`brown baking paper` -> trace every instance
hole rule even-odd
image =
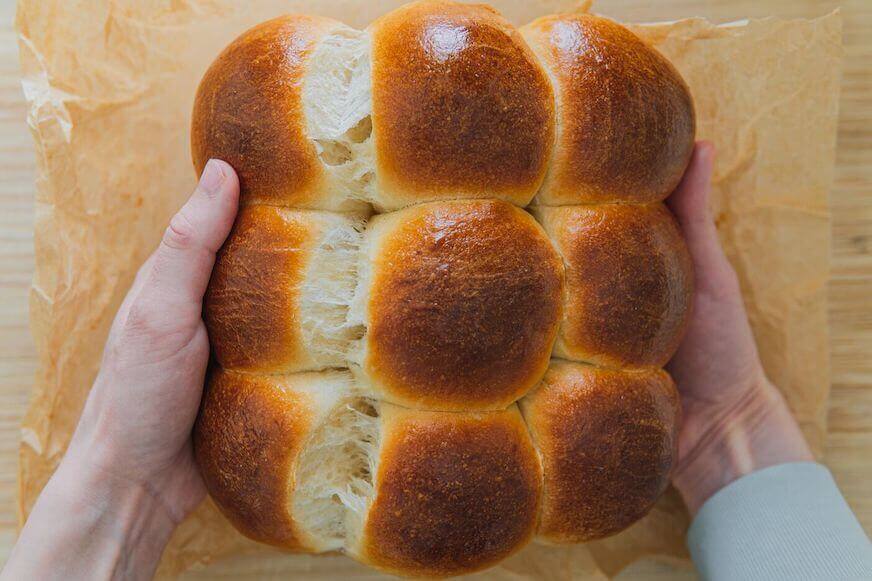
[[[95,374],[110,322],[139,265],[157,243],[165,225],[196,184],[188,146],[189,115],[197,82],[216,53],[243,29],[277,14],[296,11],[330,15],[360,28],[401,0],[254,1],[204,0],[20,0],[17,21],[25,89],[38,160],[35,237],[36,268],[31,295],[32,328],[40,358],[32,404],[23,422],[20,455],[20,515],[23,520],[62,455]],[[718,149],[713,203],[722,240],[738,271],[767,373],[784,392],[816,451],[822,449],[829,382],[826,289],[830,243],[828,191],[833,175],[841,46],[840,18],[835,14],[814,20],[762,20],[716,26],[699,19],[632,27],[671,59],[689,83],[696,102],[699,138],[712,140]],[[501,579],[562,579],[611,576],[641,556],[684,560],[687,515],[673,491],[645,519],[618,536],[589,545],[557,548],[534,545],[477,578]],[[170,576],[217,561],[206,573],[245,576],[299,575],[314,579],[379,577],[375,573],[342,556],[287,555],[241,538],[207,501],[177,531],[165,553],[159,574]],[[491,3],[518,24],[548,12],[585,8],[570,0],[496,0]]]

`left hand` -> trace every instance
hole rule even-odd
[[[210,347],[201,314],[203,298],[217,253],[232,227],[238,205],[239,185],[235,172],[226,162],[210,160],[195,192],[171,221],[156,252],[142,266],[112,325],[99,372],[63,461],[35,505],[3,573],[4,578],[92,578],[106,576],[150,577],[172,529],[204,499],[205,489],[192,454],[191,431],[199,407]]]

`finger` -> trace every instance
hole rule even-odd
[[[210,160],[205,167],[199,183],[191,197],[171,220],[159,246],[150,260],[151,264],[143,278],[140,294],[151,300],[155,300],[165,308],[180,304],[194,307],[198,312],[210,277],[216,254],[230,232],[237,211],[239,195],[239,181],[231,166],[221,160]]]
[[[707,142],[698,142],[695,147],[688,167],[681,181],[675,191],[667,198],[667,203],[678,219],[691,246],[699,246],[699,243],[710,244],[716,231],[712,216],[708,208],[714,153],[713,146]]]
[[[697,142],[689,166],[678,187],[667,200],[667,204],[678,219],[688,245],[700,287],[712,286],[716,287],[724,283],[723,278],[730,275],[732,269],[722,249],[714,220],[708,206],[710,193],[714,159],[714,146],[708,142]]]
[[[152,269],[156,253],[154,251],[139,268],[136,274],[133,282],[128,292],[128,298],[138,294],[144,285]]]

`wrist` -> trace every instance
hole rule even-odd
[[[36,578],[40,579],[79,578],[104,578],[147,579],[152,577],[162,551],[174,527],[166,512],[155,506],[156,501],[144,488],[100,471],[80,449],[72,446],[38,499],[3,570],[3,579]]]
[[[673,481],[692,514],[696,513],[705,501],[722,488],[745,475],[767,467],[789,462],[812,461],[813,457],[792,414],[778,391],[769,381],[764,379],[749,389],[730,406],[709,418],[709,428],[694,444],[691,450],[681,451]]]
[[[159,501],[143,483],[105,470],[105,464],[97,459],[100,452],[71,444],[61,464],[46,488],[46,492],[58,507],[63,507],[70,519],[71,526],[77,528],[90,555],[91,566],[108,576],[128,578],[151,578],[160,556],[176,525]]]

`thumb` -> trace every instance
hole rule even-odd
[[[144,303],[155,306],[169,317],[182,317],[189,312],[200,314],[202,300],[210,277],[216,254],[230,232],[237,211],[239,196],[239,183],[236,174],[230,165],[223,161],[212,159],[206,164],[197,187],[186,203],[172,218],[158,248],[147,263],[139,294]]]
[[[688,167],[679,185],[666,201],[678,220],[686,240],[693,263],[699,291],[713,290],[717,292],[725,284],[734,277],[733,271],[720,244],[717,229],[708,206],[715,153],[713,145],[708,142],[698,142],[695,147]]]

